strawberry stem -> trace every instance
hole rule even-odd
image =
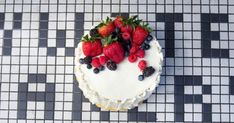
[[[117,37],[113,38],[112,39],[112,35],[107,36],[109,37],[104,37],[104,46],[107,46],[112,43],[116,41],[117,41],[118,38]]]

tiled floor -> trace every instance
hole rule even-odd
[[[234,122],[234,1],[230,0],[156,0],[86,0],[85,2],[81,0],[41,0],[43,1],[35,0],[0,0],[0,122],[41,122],[91,122],[107,121],[114,122],[157,122]],[[165,61],[160,85],[149,99],[137,108],[124,112],[112,112],[101,110],[95,106],[90,104],[83,96],[77,85],[78,84],[74,77],[74,50],[84,32],[89,30],[91,26],[96,24],[107,16],[114,16],[118,14],[125,16],[137,15],[142,19],[146,21],[154,28],[154,33],[162,47],[165,57]]]

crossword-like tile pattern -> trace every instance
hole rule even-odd
[[[0,0],[0,123],[11,122],[99,122],[218,122],[234,122],[234,2],[230,0],[154,0],[84,0],[52,0],[46,1],[24,0]],[[107,16],[115,17],[120,14],[125,17],[135,15],[147,22],[154,30],[152,34],[156,36],[162,47],[164,54],[164,65],[160,85],[148,100],[146,100],[138,107],[125,112],[114,112],[102,110],[89,102],[78,87],[78,83],[74,75],[74,51],[83,34],[88,32],[91,27],[97,24]]]

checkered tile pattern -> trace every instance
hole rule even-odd
[[[146,122],[234,122],[234,1],[230,0],[138,0],[66,0],[51,0],[47,1],[31,0],[0,0],[0,122],[75,122]],[[119,14],[126,16],[138,15],[140,19],[145,20],[154,30],[153,35],[156,36],[163,49],[165,61],[160,85],[155,91],[150,98],[137,108],[124,112],[113,112],[102,110],[91,104],[83,95],[74,76],[74,50],[84,32],[88,32],[90,28],[98,23],[107,16],[115,16]]]

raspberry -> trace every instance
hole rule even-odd
[[[100,64],[103,65],[108,61],[108,58],[105,56],[100,56],[99,59]]]
[[[92,64],[91,62],[92,66],[94,66],[96,68],[100,67],[101,65],[98,58],[93,58],[92,60]]]
[[[134,54],[132,54],[128,56],[128,60],[133,63],[133,62],[137,61],[137,56]]]
[[[124,40],[129,40],[130,38],[130,33],[129,32],[126,32],[122,33],[122,36]]]
[[[145,51],[142,49],[138,50],[136,53],[137,57],[142,58],[144,58],[145,55]]]
[[[130,50],[130,54],[133,54],[137,52],[139,48],[139,46],[134,45],[136,46],[133,45]]]
[[[138,64],[138,66],[142,72],[145,68],[146,68],[147,64],[145,60],[141,60]]]

